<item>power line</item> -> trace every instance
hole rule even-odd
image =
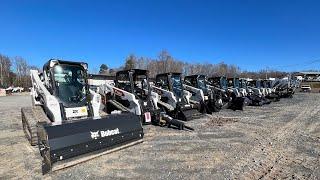
[[[306,66],[317,63],[318,62],[320,62],[320,59],[316,60],[308,61],[301,63],[296,64],[284,65],[277,65],[273,67],[284,68],[289,67],[302,66]]]

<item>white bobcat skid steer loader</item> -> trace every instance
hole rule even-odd
[[[246,96],[250,101],[249,106],[262,106],[263,104],[262,93],[260,89],[252,87],[250,83],[245,79],[240,79],[240,87],[241,89],[245,89],[246,95]]]
[[[270,104],[271,102],[270,100],[265,97],[265,89],[261,87],[260,83],[257,83],[257,80],[251,80],[249,81],[245,81],[245,83],[250,95],[249,98],[252,102],[250,105],[256,106],[260,106],[266,104]]]
[[[25,134],[31,145],[38,145],[40,153],[43,158],[42,167],[43,174],[52,170],[56,170],[70,166],[111,151],[130,146],[142,141],[143,135],[143,130],[139,118],[130,113],[125,113],[114,115],[108,115],[100,118],[99,111],[101,96],[89,90],[87,79],[87,64],[85,63],[64,61],[51,59],[44,65],[42,75],[35,70],[31,70],[32,89],[31,94],[33,106],[29,108],[22,108],[22,123]],[[69,159],[68,163],[63,163],[65,159]],[[54,163],[61,164],[53,167]],[[62,161],[59,163],[55,162]]]
[[[219,110],[227,108],[229,108],[231,103],[232,103],[232,98],[228,95],[230,95],[230,91],[229,93],[228,89],[223,89],[221,83],[222,83],[221,78],[222,77],[210,77],[212,78],[208,78],[206,82],[207,86],[210,90],[214,91],[222,102],[220,103],[222,104],[219,109]]]
[[[237,96],[242,97],[246,97],[248,94],[247,90],[245,89],[247,88],[243,88],[242,89],[241,84],[240,78],[235,77],[233,78],[228,78],[228,87],[233,90],[237,92],[237,94],[236,92]]]
[[[162,126],[166,126],[176,128],[181,130],[184,129],[194,130],[187,126],[182,122],[176,119],[172,118],[164,112],[158,106],[158,102],[160,98],[158,94],[151,91],[148,75],[148,71],[140,69],[131,69],[117,72],[114,84],[105,84],[99,87],[99,93],[104,97],[105,110],[109,113],[115,113],[120,110],[123,111],[128,111],[136,114],[144,125],[151,124]]]
[[[192,97],[196,98],[196,102],[197,101],[204,104],[204,110],[209,114],[220,111],[223,105],[221,93],[220,93],[214,89],[209,87],[207,84],[207,79],[205,75],[189,75],[191,76],[186,76],[184,79],[184,85],[185,89],[186,89],[194,94]]]
[[[263,86],[263,84],[262,80],[258,79],[254,80],[253,79],[253,83],[255,83],[255,87],[259,89],[260,89],[260,90],[262,94],[262,96],[266,97],[267,96],[269,92],[268,89]]]
[[[296,88],[297,86],[295,85],[299,83],[293,82],[292,81],[294,80],[287,78],[289,79],[276,79],[273,83],[273,87],[275,90],[276,94],[277,94],[282,98],[288,98],[286,97],[292,98]]]
[[[222,77],[214,77],[208,78],[208,82],[209,86],[213,86],[215,90],[219,90],[222,95],[223,107],[228,108],[234,110],[243,110],[243,109],[245,105],[245,99],[242,97],[237,89],[229,88],[227,78],[224,76],[220,76]]]
[[[183,87],[185,92],[186,90],[185,94],[187,93],[191,93],[191,96],[188,97],[191,97],[187,99],[189,99],[189,103],[194,104],[200,106],[201,106],[200,111],[201,112],[205,112],[205,104],[204,102],[206,97],[205,97],[203,92],[202,89],[196,88],[190,85],[183,83]]]
[[[246,89],[247,88],[242,88],[241,86],[240,79],[237,77],[233,77],[235,78],[229,78],[227,79],[228,83],[228,89],[230,89],[233,93],[234,91],[234,93],[236,97],[237,98],[241,99],[242,98],[244,102],[245,107],[246,106],[252,103],[250,99],[248,97],[248,93]]]
[[[199,118],[204,113],[203,108],[203,104],[201,104],[197,101],[191,99],[192,95],[189,91],[184,89],[183,84],[181,78],[181,73],[164,73],[162,74],[157,74],[156,79],[155,86],[152,87],[155,92],[159,94],[162,98],[158,102],[159,107],[164,109],[172,117],[186,121],[196,118]],[[203,94],[201,90],[197,92],[201,99],[203,99]]]
[[[133,113],[138,116],[143,124],[151,124],[152,119],[159,117],[160,112],[157,107],[157,102],[159,98],[158,94],[148,91],[149,82],[148,84],[147,70],[133,69],[131,70],[118,71],[115,78],[114,85],[107,83],[102,85],[99,89],[99,93],[103,96],[105,105],[105,110],[109,113],[115,113],[120,110],[121,111],[128,111]]]
[[[275,93],[275,89],[273,88],[272,87],[272,81],[270,80],[261,80],[261,86],[266,89],[267,93],[267,95],[265,97],[270,100],[274,102],[280,101],[280,97],[279,95]]]

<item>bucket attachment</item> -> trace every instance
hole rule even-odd
[[[274,93],[269,94],[271,95],[269,95],[265,97],[273,102],[277,102],[280,101],[280,96]]]
[[[38,124],[38,143],[40,152],[43,158],[42,165],[42,173],[45,174],[52,170],[52,171],[75,165],[81,162],[127,147],[141,142],[144,135],[140,120],[137,116],[131,113],[124,113],[120,114],[112,114],[100,119],[92,119],[92,118],[67,122],[60,125]],[[63,163],[61,161],[67,159],[69,159]],[[52,165],[56,162],[55,166]]]
[[[186,106],[182,107],[177,111],[175,116],[172,117],[176,117],[174,118],[179,119],[183,121],[190,121],[190,120],[199,118],[203,117],[204,114],[202,113],[200,113],[199,108],[195,107],[191,105],[192,106]]]
[[[249,98],[251,103],[248,105],[253,106],[262,106],[263,104],[263,102],[262,97],[261,97],[257,95],[251,95],[247,98]]]
[[[234,98],[230,101],[232,102],[229,102],[229,107],[227,108],[234,110],[234,111],[237,110],[243,110],[246,105],[246,98],[242,97],[232,97]]]

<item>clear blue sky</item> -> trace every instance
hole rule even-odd
[[[136,0],[118,1],[104,0],[94,1],[68,0],[64,1],[54,0],[50,1],[42,0],[37,1],[29,0],[0,0],[0,53],[12,56],[24,56],[31,64],[42,66],[45,61],[51,58],[59,58],[73,60],[86,60],[91,68],[98,68],[100,64],[104,63],[111,67],[117,67],[124,63],[124,59],[131,53],[141,56],[156,57],[162,49],[166,49],[176,58],[194,63],[199,62],[217,63],[223,61],[227,63],[239,65],[242,69],[251,70],[256,70],[268,67],[284,70],[320,69],[320,36],[320,1],[297,0],[251,0],[242,0],[200,1],[148,0],[144,1]]]

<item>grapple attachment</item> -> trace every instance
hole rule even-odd
[[[109,153],[141,142],[144,135],[140,120],[136,115],[129,113],[123,113],[121,114],[115,114],[109,115],[100,119],[92,119],[92,118],[65,123],[58,125],[38,124],[39,149],[43,158],[42,167],[42,173],[44,174],[52,170],[56,170],[75,165],[79,163],[101,155]],[[69,160],[62,163],[58,162],[67,159]],[[55,162],[58,166],[52,167]]]

